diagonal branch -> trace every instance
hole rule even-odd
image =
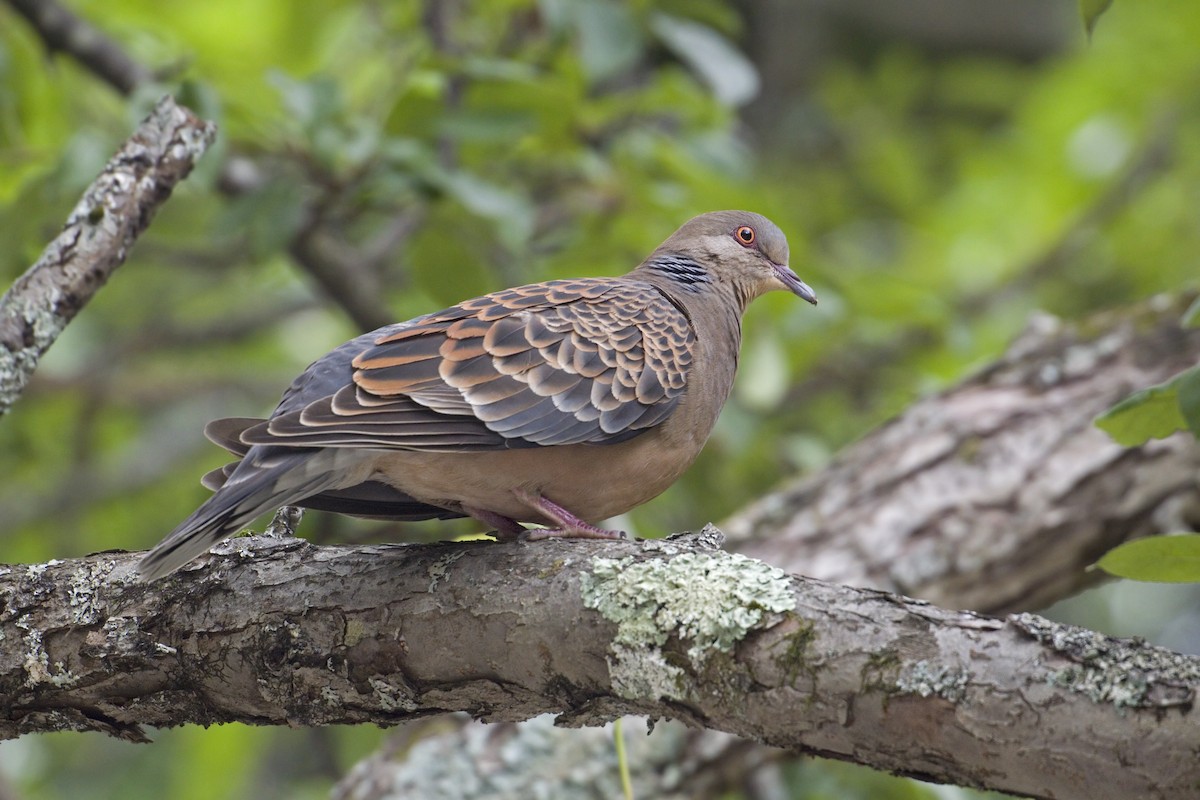
[[[23,391],[44,352],[125,259],[128,252],[178,182],[184,179],[215,137],[215,125],[199,119],[169,98],[164,96],[91,185],[69,216],[62,232],[47,247],[36,263],[0,298],[0,416],[7,412]]]
[[[307,220],[288,244],[287,251],[299,267],[308,273],[320,290],[360,328],[369,330],[394,321],[378,290],[379,280],[376,272],[384,254],[373,253],[370,258],[355,249],[336,240],[322,216],[319,204],[305,210]],[[153,72],[124,52],[118,43],[98,31],[89,23],[55,0],[7,0],[30,24],[49,49],[67,54],[126,96],[153,79]],[[245,157],[230,157],[223,165],[216,184],[221,193],[231,197],[246,194],[262,186],[265,178],[258,164]],[[382,242],[398,247],[403,237]]]
[[[1092,424],[1095,417],[1133,391],[1161,382],[1200,361],[1200,329],[1183,329],[1179,321],[1195,293],[1158,297],[1133,308],[1105,313],[1073,326],[1042,314],[998,361],[951,388],[917,402],[904,413],[847,448],[826,468],[766,495],[722,526],[730,535],[732,548],[786,569],[826,580],[917,596],[944,605],[993,612],[1041,609],[1100,578],[1086,568],[1108,549],[1133,538],[1200,527],[1200,448],[1191,436],[1179,435],[1131,449],[1120,447]]]
[[[661,542],[458,543],[446,545],[319,548],[297,540],[242,539],[183,574],[147,586],[134,578],[137,555],[112,553],[4,571],[0,584],[5,612],[0,622],[0,734],[74,728],[142,739],[141,727],[230,722],[300,725],[367,722],[385,724],[462,710],[489,721],[521,720],[551,711],[569,726],[602,724],[623,713],[672,718],[770,744],[941,781],[1049,797],[1124,798],[1182,796],[1200,779],[1200,731],[1187,714],[1200,684],[1200,659],[1050,623],[1029,614],[993,620],[891,595],[790,577],[760,562],[719,551],[721,535],[711,528],[699,535]]]
[[[110,84],[123,95],[129,95],[140,85],[151,82],[154,77],[151,71],[128,55],[115,41],[83,19],[75,15],[56,0],[8,0],[9,5],[29,22],[41,37],[49,51],[68,53],[94,74]]]

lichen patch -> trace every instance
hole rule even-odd
[[[658,699],[663,696],[686,699],[685,671],[667,658],[661,649],[673,635],[689,643],[686,655],[694,671],[702,668],[713,652],[729,652],[747,633],[761,624],[768,614],[791,610],[795,603],[788,577],[779,569],[746,556],[721,552],[695,552],[648,560],[596,558],[582,580],[582,600],[618,626],[608,664],[614,690],[622,697]]]

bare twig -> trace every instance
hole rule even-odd
[[[304,225],[288,245],[287,250],[297,264],[301,266],[327,297],[334,301],[361,330],[368,331],[391,323],[396,320],[383,301],[378,271],[353,247],[336,236],[320,222],[318,214],[311,224]]]
[[[453,57],[459,54],[459,47],[452,41],[451,33],[452,26],[460,10],[458,0],[426,0],[422,13],[422,22],[426,32],[435,50],[447,57]],[[452,113],[458,109],[461,104],[466,88],[466,81],[463,75],[455,73],[451,75],[446,85],[443,97],[445,108]],[[458,149],[456,143],[450,136],[443,134],[437,138],[436,147],[439,162],[445,169],[453,169],[458,163]]]
[[[20,395],[46,349],[126,258],[127,253],[179,181],[185,178],[215,137],[215,126],[194,116],[167,96],[161,100],[85,193],[70,215],[62,232],[46,249],[38,260],[0,299],[0,416],[8,410]]]

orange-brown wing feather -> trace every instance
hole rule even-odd
[[[464,451],[588,443],[607,444],[626,440],[662,423],[676,406],[686,387],[695,341],[689,319],[666,296],[649,284],[623,279],[577,279],[531,285],[494,293],[384,331],[353,354],[351,380],[335,391],[301,405],[285,401],[270,420],[243,432],[240,439],[249,444],[281,444],[309,446],[356,446],[419,450]]]

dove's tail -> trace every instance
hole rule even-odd
[[[262,514],[340,485],[346,473],[364,457],[348,449],[324,449],[263,446],[252,448],[234,470],[222,487],[155,547],[139,562],[138,570],[143,581],[152,581],[172,573],[220,541],[236,533]]]

